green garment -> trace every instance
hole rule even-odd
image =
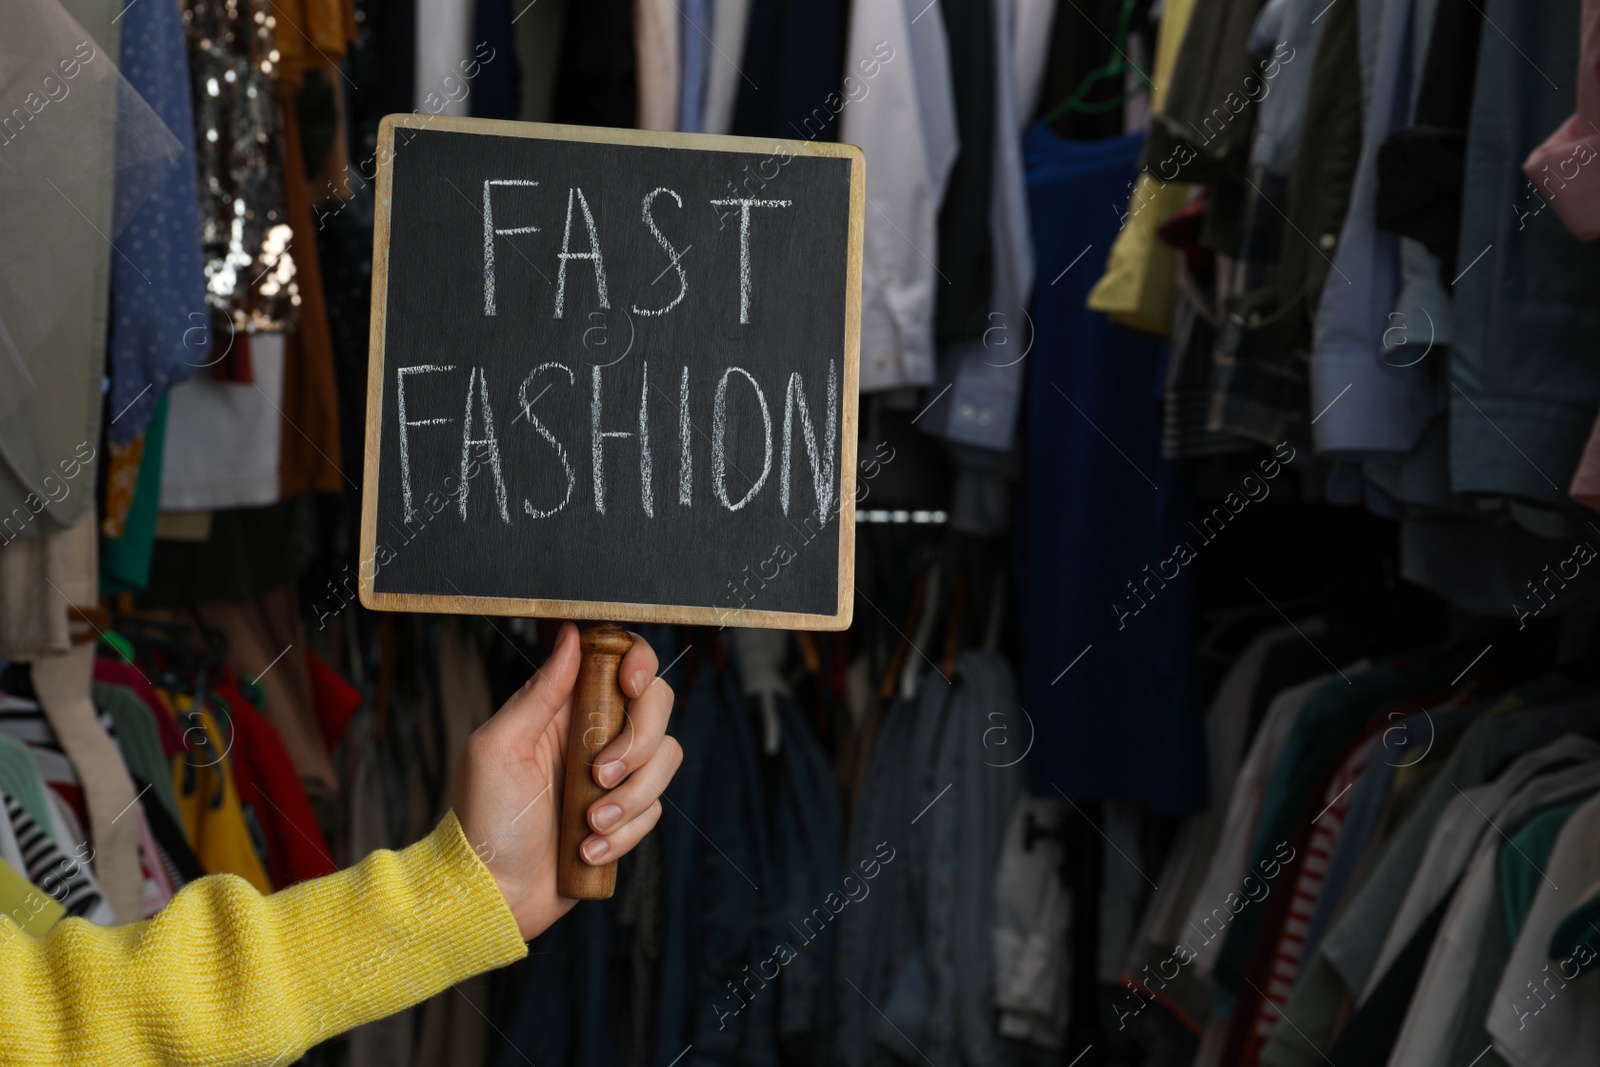
[[[1500,845],[1497,857],[1498,876],[1493,890],[1499,906],[1491,906],[1466,995],[1465,1024],[1458,1030],[1450,1061],[1451,1067],[1504,1067],[1504,1060],[1490,1047],[1493,1043],[1484,1025],[1492,1001],[1539,886],[1544,883],[1542,874],[1561,828],[1584,800],[1557,805],[1526,820],[1520,827],[1509,825],[1498,827],[1511,835]]]
[[[103,595],[143,590],[148,586],[159,508],[165,433],[169,402],[168,396],[162,396],[145,430],[145,442],[133,499],[121,538],[101,537],[100,586]]]
[[[45,786],[31,753],[24,742],[8,734],[0,733],[0,792],[13,797],[43,830],[55,839],[55,822],[46,799]],[[57,845],[64,844],[58,840]]]
[[[110,714],[114,723],[118,744],[129,770],[134,776],[149,784],[150,790],[170,813],[175,823],[183,826],[172,784],[172,770],[161,743],[159,729],[148,706],[131,690],[126,687],[94,681],[92,689],[92,699],[96,708]]]
[[[1584,803],[1586,799],[1561,804],[1536,815],[1500,846],[1498,857],[1499,889],[1509,943],[1514,944],[1520,935],[1523,923],[1544,879],[1543,872],[1560,831],[1573,812]]]
[[[1600,966],[1600,882],[1588,890],[1579,905],[1566,915],[1552,936],[1548,952],[1551,959],[1563,960],[1573,957],[1580,974]]]

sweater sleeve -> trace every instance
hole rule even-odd
[[[286,1065],[306,1049],[338,1033],[404,1009],[472,975],[524,957],[527,948],[503,896],[451,812],[430,836],[400,852],[378,851],[344,871],[264,896],[237,875],[211,875],[186,887],[150,921],[110,928],[68,918],[37,941],[0,920],[0,990],[0,1065],[89,1064]]]

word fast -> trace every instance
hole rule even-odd
[[[601,309],[611,308],[601,244],[589,203],[580,187],[569,187],[559,262],[554,318],[564,316],[568,264],[575,259],[592,263]],[[537,187],[538,181],[523,179],[485,179],[482,192],[484,283],[484,316],[495,316],[495,237],[540,232],[537,226],[496,227],[494,215],[493,188],[510,186]],[[681,262],[682,256],[659,227],[654,216],[656,198],[667,195],[681,211],[684,200],[675,190],[660,186],[642,197],[641,219],[667,256],[667,266],[677,273],[679,292],[664,306],[652,309],[633,306],[631,311],[642,316],[662,316],[674,309],[688,292],[688,276]],[[712,206],[738,208],[740,216],[740,324],[748,324],[751,288],[750,237],[752,208],[790,208],[792,200],[738,198],[710,200]],[[573,252],[574,207],[580,212],[588,249]]]

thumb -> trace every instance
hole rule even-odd
[[[513,745],[530,742],[540,737],[570,699],[574,688],[581,656],[578,629],[572,622],[565,622],[560,629],[551,655],[526,683],[504,704],[487,725],[496,743]]]

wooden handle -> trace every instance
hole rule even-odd
[[[587,820],[588,807],[606,791],[593,781],[593,759],[621,732],[625,715],[625,698],[617,683],[621,659],[632,646],[632,636],[615,624],[601,624],[586,629],[580,636],[581,660],[574,693],[573,717],[569,733],[558,862],[558,889],[563,896],[586,900],[609,899],[615,890],[616,862],[594,867],[583,860],[578,848],[591,832]]]

